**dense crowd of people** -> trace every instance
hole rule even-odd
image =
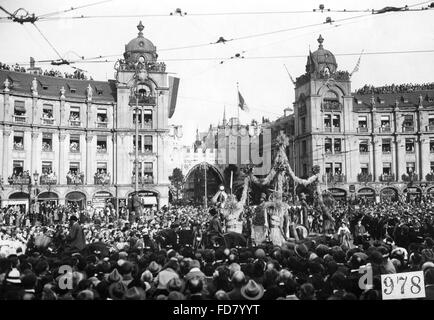
[[[333,232],[317,234],[312,231],[320,231],[321,212],[308,204],[310,237],[300,241],[290,241],[276,247],[270,242],[243,247],[218,245],[211,247],[196,246],[200,238],[207,237],[200,230],[209,228],[210,221],[225,223],[218,215],[211,216],[207,210],[192,206],[164,207],[160,210],[147,209],[141,217],[124,207],[117,212],[111,203],[104,208],[79,209],[76,205],[61,206],[48,202],[39,208],[40,219],[34,224],[23,218],[9,220],[11,210],[1,213],[0,288],[0,299],[85,300],[205,300],[209,299],[226,300],[381,300],[380,275],[420,270],[425,273],[426,299],[434,299],[434,241],[434,201],[420,198],[418,202],[405,203],[401,201],[376,203],[372,202],[335,203],[331,211],[334,221]],[[372,266],[374,278],[373,286],[363,289],[358,286],[359,275],[357,269],[364,265]],[[59,268],[67,266],[67,273],[59,272]],[[255,207],[251,206],[245,211],[254,211]]]
[[[399,93],[403,93],[419,91],[426,90],[434,90],[434,83],[430,83],[416,84],[408,83],[410,84],[403,84],[395,85],[395,84],[376,87],[372,85],[365,85],[361,88],[356,91],[356,94],[370,94]]]
[[[93,80],[92,77],[87,77],[83,71],[77,70],[76,70],[72,73],[63,72],[56,70],[52,69],[50,70],[44,70],[41,75],[55,77],[71,79],[88,80]],[[0,62],[0,70],[4,70],[17,72],[26,73],[27,72],[26,68],[23,67],[18,64],[11,66]]]

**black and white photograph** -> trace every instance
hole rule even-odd
[[[297,303],[276,300],[328,300],[419,301],[434,300],[434,1],[413,0],[343,1],[115,0],[0,0],[0,306],[16,300],[68,300],[83,301],[135,300],[167,302],[143,305],[162,310],[161,319],[192,318],[265,317],[275,303],[283,313]]]

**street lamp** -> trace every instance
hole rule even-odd
[[[31,196],[32,194],[32,188],[33,186],[32,181],[30,176],[28,181],[29,185],[28,184],[29,190],[29,211],[32,215],[34,212],[32,206]],[[34,174],[33,172],[33,176],[35,188],[36,191],[37,182],[39,178],[39,173],[35,170]],[[35,200],[37,197],[36,195]]]

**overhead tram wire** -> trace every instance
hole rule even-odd
[[[46,41],[50,46],[56,53],[59,57],[59,58],[63,60],[63,58],[56,48],[52,44],[39,28],[34,22],[33,24],[34,26],[38,31],[41,35]]]
[[[38,20],[47,18],[47,17],[58,14],[70,12],[71,11],[80,9],[88,7],[93,6],[104,3],[111,2],[114,0],[104,0],[102,1],[101,1],[89,4],[76,7],[72,7],[69,9],[53,12],[48,13],[44,14],[38,16]]]

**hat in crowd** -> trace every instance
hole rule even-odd
[[[215,208],[211,208],[209,211],[209,214],[213,216],[217,214],[217,210]]]
[[[76,215],[72,215],[69,217],[69,221],[78,221],[78,217]]]
[[[126,260],[128,257],[128,253],[124,251],[120,251],[122,252],[119,252],[119,259],[121,259]]]
[[[149,264],[148,269],[152,274],[155,277],[160,271],[162,267],[157,262],[153,261]]]
[[[180,292],[176,291],[172,291],[172,293],[171,291],[167,297],[167,300],[185,300],[185,295]]]
[[[108,280],[111,284],[112,283],[120,282],[122,279],[122,277],[117,269],[116,268],[109,274],[108,279]]]
[[[145,293],[142,289],[135,287],[131,287],[133,288],[130,288],[125,292],[124,297],[125,300],[145,300]]]
[[[144,282],[148,282],[148,283],[152,282],[154,277],[153,276],[150,270],[146,270],[142,273],[141,277],[141,281]]]
[[[181,279],[177,278],[171,278],[167,284],[167,289],[170,293],[172,291],[176,291],[180,292],[183,291],[184,287],[184,283]]]
[[[230,299],[227,293],[223,290],[218,290],[215,294],[216,301],[217,300],[230,300]]]
[[[77,296],[77,300],[94,300],[95,296],[94,292],[91,290],[82,290],[84,291],[80,291]]]
[[[426,262],[422,265],[421,271],[422,270],[424,273],[425,271],[426,270],[430,268],[434,268],[434,262],[428,261]]]
[[[249,280],[247,284],[241,288],[241,293],[242,297],[248,300],[258,300],[262,298],[264,294],[264,290],[263,286],[257,283],[253,280]]]
[[[265,251],[262,249],[260,248],[256,250],[255,253],[255,257],[259,259],[265,258],[266,256]]]
[[[121,300],[124,296],[124,295],[127,290],[127,288],[125,284],[121,281],[119,281],[111,284],[108,289],[109,293],[111,299],[116,300]]]
[[[382,254],[378,251],[374,250],[376,251],[372,251],[369,257],[372,263],[377,264],[381,264],[383,262],[383,258]]]
[[[308,250],[306,246],[307,245],[301,244],[297,244],[294,250],[297,256],[304,259],[308,258]]]
[[[7,274],[6,278],[6,282],[15,284],[19,284],[21,283],[20,274],[19,270],[15,268],[14,268]]]
[[[431,237],[427,237],[426,239],[425,237],[425,245],[430,248],[432,248],[434,245],[434,241]]]

